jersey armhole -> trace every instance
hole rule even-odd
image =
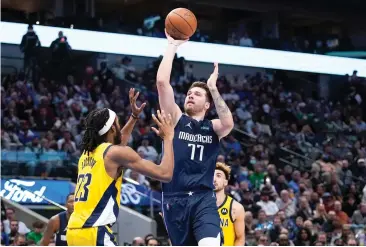
[[[230,210],[229,213],[230,219],[232,222],[233,224],[235,221],[233,218],[232,213],[234,200],[232,197],[230,204],[230,208],[229,206]]]
[[[110,148],[110,147],[114,146],[111,144],[104,150],[103,155],[103,159],[104,159],[107,153]]]

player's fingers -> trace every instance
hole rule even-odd
[[[133,98],[134,90],[134,88],[130,88],[129,92],[129,96],[130,100]]]
[[[161,122],[158,120],[154,114],[152,114],[153,121],[160,127],[162,126]]]
[[[140,111],[142,111],[146,105],[146,102],[144,102],[139,108]]]
[[[173,123],[172,118],[172,117],[170,113],[169,112],[167,119],[168,117],[167,123],[168,125],[172,125],[172,121]]]
[[[167,124],[167,120],[166,115],[164,109],[163,111],[162,109],[161,114],[162,119],[161,120],[162,124],[166,125]]]
[[[134,101],[136,101],[140,93],[141,92],[137,92],[133,98]]]
[[[157,113],[159,121],[163,124],[163,117],[162,119],[161,111],[159,110],[157,110]]]
[[[151,127],[152,130],[158,135],[160,135],[160,133],[155,127]]]

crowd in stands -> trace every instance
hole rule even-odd
[[[192,41],[225,44],[249,47],[253,47],[306,53],[323,54],[334,51],[349,51],[354,50],[351,39],[345,34],[340,35],[332,34],[328,34],[317,35],[311,34],[300,36],[285,36],[280,34],[276,35],[270,31],[264,35],[254,34],[253,30],[248,26],[243,24],[238,24],[237,28],[231,28],[225,33],[220,30],[220,33],[213,33],[215,30],[210,33],[202,31],[198,28],[194,35],[189,39]],[[88,18],[86,17],[80,18],[80,16],[75,17],[71,16],[67,17],[56,17],[51,13],[46,13],[39,24],[49,26],[55,26],[67,28],[72,28],[92,30],[97,31],[139,35],[161,38],[165,38],[164,29],[164,16],[156,15],[142,19],[137,23],[125,20],[122,15],[120,18],[102,17]],[[25,18],[23,13],[16,12],[16,16],[13,11],[8,10],[4,12],[3,19],[9,21],[21,22],[26,23],[30,21]]]
[[[358,77],[356,70],[352,75],[343,78],[343,88],[337,100],[330,101],[299,91],[288,89],[286,84],[275,76],[259,73],[252,75],[221,75],[217,83],[219,90],[234,116],[237,130],[222,140],[222,146],[218,161],[228,163],[232,169],[230,184],[226,191],[245,206],[246,214],[246,244],[254,245],[365,245],[366,209],[366,151],[365,94],[364,79]],[[147,70],[139,71],[134,68],[132,58],[124,57],[116,64],[101,63],[99,70],[85,64],[85,70],[79,74],[69,73],[55,76],[40,70],[37,76],[32,79],[23,72],[3,75],[1,89],[1,137],[2,157],[13,152],[22,152],[23,160],[8,159],[2,162],[2,166],[9,162],[10,174],[15,174],[11,165],[21,162],[28,169],[20,169],[23,175],[46,176],[59,176],[65,165],[71,165],[80,153],[79,146],[83,132],[83,124],[85,117],[92,109],[108,107],[114,110],[123,122],[130,116],[128,93],[131,83],[141,91],[138,103],[148,102],[128,143],[144,158],[154,161],[160,160],[160,140],[149,130],[152,123],[151,116],[158,108],[158,100],[155,85],[155,76],[160,60],[156,60]],[[33,224],[32,231],[13,215],[14,210],[6,209],[6,220],[2,221],[2,244],[31,245],[36,244],[42,233],[43,224],[37,221]],[[179,106],[183,105],[185,94],[191,83],[202,78],[195,78],[195,67],[177,57],[174,61],[171,82],[175,91],[176,102]],[[150,186],[159,191],[159,183],[135,172],[127,171],[124,176],[137,180],[145,186]],[[139,237],[134,240],[134,245],[156,245],[156,238],[145,240]],[[209,119],[216,116],[214,108],[208,114]]]

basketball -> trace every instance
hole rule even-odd
[[[195,32],[197,28],[197,20],[194,14],[189,10],[185,8],[177,8],[173,10],[167,15],[165,22],[165,27],[167,31],[168,34],[173,38],[179,40],[184,40],[190,38]]]

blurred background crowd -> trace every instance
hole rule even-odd
[[[350,71],[349,75],[332,77],[332,87],[327,98],[322,97],[314,79],[318,75],[306,74],[294,77],[292,72],[268,70],[249,74],[220,73],[218,88],[233,114],[236,125],[232,133],[221,141],[221,150],[218,160],[231,166],[232,172],[227,192],[245,207],[246,245],[294,245],[298,246],[313,245],[349,246],[366,244],[366,104],[366,79],[357,76],[357,71]],[[128,142],[143,158],[159,163],[161,154],[161,141],[149,130],[152,125],[151,114],[159,109],[155,78],[161,58],[149,60],[143,68],[136,63],[134,57],[121,56],[115,61],[107,60],[100,54],[86,55],[73,51],[66,34],[60,32],[49,48],[41,48],[40,40],[30,24],[19,46],[24,57],[22,70],[2,70],[1,97],[1,150],[2,154],[1,171],[3,176],[16,176],[50,178],[59,177],[68,178],[75,182],[77,161],[80,154],[80,144],[85,116],[93,109],[106,107],[114,109],[123,124],[130,115],[128,91],[132,86],[141,92],[137,104],[148,102]],[[323,54],[330,51],[355,49],[347,36],[322,35],[316,36],[310,32],[302,32],[303,36],[292,36],[288,38],[254,34],[255,25],[237,25],[218,35],[198,31],[191,40]],[[128,22],[126,17],[110,19],[101,17],[87,18],[55,17],[46,13],[40,19],[43,25],[70,27],[103,31],[163,37],[162,20],[155,16],[145,19],[143,27]],[[45,224],[37,221],[30,225],[23,223],[12,208],[6,208],[2,206],[1,241],[2,245],[35,245],[41,239]],[[176,103],[182,107],[187,90],[193,81],[204,81],[195,64],[187,61],[182,57],[175,57],[171,81],[175,91]],[[165,244],[167,235],[159,214],[159,208],[135,206],[134,210],[153,217],[158,223],[157,236],[136,236],[131,244],[151,246]],[[160,183],[133,171],[126,171],[124,175],[127,180],[133,180],[148,190],[160,192]],[[7,21],[29,22],[30,16],[7,8],[2,16]],[[216,114],[213,108],[207,116],[212,119]]]

